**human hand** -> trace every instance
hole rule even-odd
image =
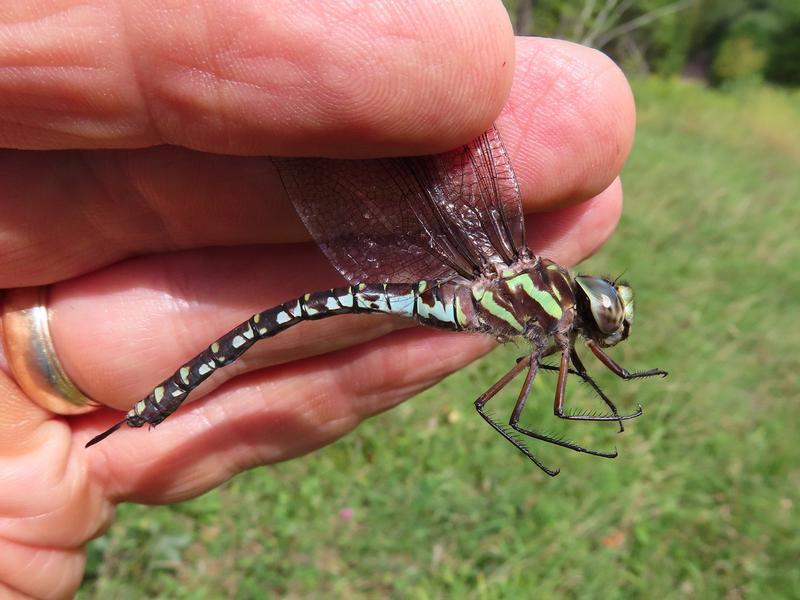
[[[0,10],[3,64],[15,66],[0,77],[0,137],[5,148],[0,165],[0,287],[49,285],[50,326],[56,351],[70,378],[93,400],[110,408],[68,418],[46,412],[24,395],[7,372],[1,374],[0,467],[0,580],[6,592],[39,597],[69,597],[83,576],[85,543],[109,526],[118,501],[169,503],[199,495],[246,468],[298,456],[330,443],[370,416],[394,406],[489,350],[494,343],[485,338],[418,328],[383,316],[346,316],[297,327],[257,345],[236,364],[218,372],[194,399],[155,431],[123,430],[87,451],[85,442],[117,419],[181,363],[253,313],[306,292],[341,284],[340,278],[311,242],[290,206],[270,161],[258,155],[281,154],[362,157],[439,152],[468,141],[496,121],[519,179],[527,214],[562,209],[528,219],[529,240],[534,251],[569,266],[593,252],[613,231],[622,204],[618,174],[632,142],[634,114],[630,90],[618,69],[602,54],[567,43],[529,38],[514,41],[501,3],[369,3],[357,12],[329,4],[300,12],[294,2],[212,2],[168,9],[132,2],[103,6],[14,3]]]

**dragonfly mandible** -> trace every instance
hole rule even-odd
[[[88,442],[87,448],[124,426],[158,425],[185,401],[189,393],[216,370],[233,362],[257,341],[274,336],[300,322],[353,313],[387,313],[415,319],[419,324],[450,330],[489,334],[501,341],[522,339],[532,350],[475,401],[475,409],[486,422],[551,477],[559,472],[544,465],[516,434],[596,456],[614,458],[618,453],[598,451],[520,426],[520,418],[539,368],[558,371],[553,412],[562,420],[617,421],[621,432],[623,421],[642,415],[641,406],[632,413],[623,415],[589,375],[574,347],[582,339],[598,360],[620,378],[627,380],[668,374],[658,369],[629,373],[604,350],[628,338],[634,315],[633,291],[626,283],[595,276],[575,275],[549,259],[537,256],[527,247],[519,185],[498,132],[493,127],[472,142],[439,155],[354,161],[316,158],[273,158],[285,189],[310,234],[350,285],[304,295],[253,315],[182,366],[129,411],[124,419]],[[564,408],[567,376],[573,374],[589,384],[608,407],[605,414],[569,414]],[[485,411],[486,404],[517,375],[528,370],[507,427]],[[542,363],[543,357],[559,353],[559,366]]]

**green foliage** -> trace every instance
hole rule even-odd
[[[800,86],[800,16],[798,19],[787,24],[776,38],[773,47],[766,70],[767,80],[784,85]]]
[[[766,76],[769,80],[782,85],[800,85],[800,2],[793,0],[587,0],[566,3],[562,0],[507,0],[512,16],[525,17],[524,31],[540,35],[567,39],[599,48],[610,55],[630,73],[640,74],[649,72],[670,76],[684,72],[712,79],[717,83],[738,83]]]
[[[660,20],[657,27],[653,27],[650,32],[650,41],[646,55],[654,73],[666,76],[670,76],[679,74],[688,60],[691,48],[692,30],[686,26],[686,15],[679,13],[673,13]]]
[[[770,47],[775,37],[782,30],[782,15],[774,11],[766,10],[752,10],[744,13],[733,21],[728,30],[729,37],[746,37],[752,40],[753,46],[765,49]]]
[[[715,83],[736,84],[757,82],[763,77],[766,65],[774,60],[775,41],[783,26],[779,13],[767,10],[751,10],[737,16],[727,28],[727,35],[717,48],[712,67]]]
[[[408,403],[374,419],[331,447],[301,459],[247,473],[199,499],[170,507],[122,506],[117,524],[91,547],[91,569],[78,598],[357,598],[391,597],[440,598],[796,598],[800,589],[800,517],[800,451],[796,332],[800,331],[800,205],[800,137],[800,94],[754,88],[725,94],[695,86],[652,79],[634,85],[640,114],[636,144],[624,173],[627,206],[617,233],[583,271],[625,274],[637,291],[637,320],[630,340],[611,352],[629,368],[665,367],[668,379],[624,383],[606,376],[601,385],[628,409],[641,402],[646,413],[619,435],[599,424],[561,423],[552,416],[553,375],[542,375],[524,421],[550,431],[560,427],[572,438],[596,448],[618,447],[621,455],[613,462],[535,444],[546,463],[562,467],[562,475],[551,480],[526,461],[473,413],[472,400],[507,368],[521,349],[506,347]],[[570,407],[601,408],[585,387],[569,382]],[[509,390],[493,410],[502,418],[510,411],[515,391]],[[605,371],[587,357],[587,366],[600,376]]]
[[[752,38],[743,36],[728,37],[720,46],[712,65],[712,69],[716,79],[721,82],[747,81],[758,80],[767,61],[767,56],[766,52],[756,47]]]

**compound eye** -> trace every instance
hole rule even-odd
[[[632,324],[634,317],[634,301],[633,292],[630,286],[626,284],[620,284],[616,286],[618,295],[624,307],[624,319],[630,324]]]
[[[587,297],[592,315],[598,329],[604,334],[609,335],[619,330],[624,318],[624,306],[613,285],[605,279],[597,277],[578,276],[576,281]]]

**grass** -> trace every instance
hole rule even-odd
[[[79,598],[339,597],[490,598],[523,597],[555,598],[800,597],[800,518],[800,453],[797,343],[800,332],[800,174],[800,96],[766,89],[746,90],[727,95],[685,83],[651,80],[635,83],[640,119],[636,145],[624,173],[628,203],[617,235],[583,270],[615,273],[624,268],[637,289],[637,319],[631,340],[613,352],[629,368],[663,367],[672,373],[668,379],[626,383],[603,378],[604,386],[631,409],[641,400],[646,414],[618,437],[609,426],[569,425],[570,436],[600,449],[617,445],[621,457],[609,461],[537,446],[546,462],[562,467],[562,475],[551,480],[529,464],[473,414],[471,400],[505,369],[518,351],[505,347],[398,409],[370,421],[344,440],[303,459],[246,473],[200,499],[170,507],[122,506],[115,528],[90,546],[90,562]],[[528,416],[530,422],[554,423],[545,401]],[[578,403],[591,397],[578,389]]]

